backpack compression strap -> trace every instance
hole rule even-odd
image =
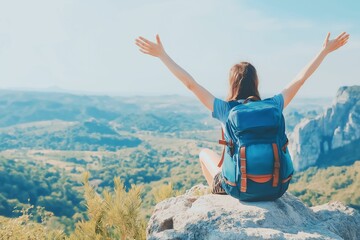
[[[241,189],[240,187],[241,192],[246,192],[247,188],[247,181],[246,164],[246,147],[244,146],[240,148],[240,164],[241,180],[240,185],[241,183]]]
[[[277,187],[278,186],[279,178],[280,163],[279,158],[278,148],[276,143],[272,143],[274,157],[274,161],[273,178],[273,182],[272,186],[275,187]]]

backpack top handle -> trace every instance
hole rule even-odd
[[[244,104],[248,103],[250,101],[258,101],[261,99],[259,97],[255,96],[250,96],[246,99],[245,100],[243,103]]]

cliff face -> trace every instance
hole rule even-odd
[[[295,127],[294,131],[290,136],[290,147],[289,147],[294,164],[295,170],[302,170],[313,165],[328,165],[339,164],[360,159],[360,152],[359,148],[360,138],[360,86],[353,86],[351,87],[341,87],[338,91],[337,95],[333,102],[332,106],[323,113],[314,119],[305,119]]]
[[[208,194],[201,196],[196,196],[195,191],[200,188],[206,188],[202,185],[197,185],[188,191],[183,195],[165,200],[156,205],[152,216],[150,219],[147,230],[147,239],[151,240],[164,239],[185,239],[189,240],[214,239],[306,239],[360,239],[360,215],[357,211],[338,202],[331,203],[311,208],[306,207],[302,202],[291,194],[287,193],[281,198],[272,202],[263,202],[249,203],[241,202],[227,195],[218,195]]]

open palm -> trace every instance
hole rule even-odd
[[[156,43],[150,41],[145,38],[141,37],[138,37],[136,40],[136,45],[141,49],[139,49],[142,53],[150,55],[157,57],[159,57],[165,53],[164,49],[159,36],[157,33],[156,38]]]
[[[330,35],[330,33],[328,33],[325,39],[323,46],[324,50],[325,50],[329,53],[336,50],[341,47],[345,45],[346,44],[348,40],[350,35],[345,32],[343,32],[334,39],[330,40],[329,41]]]

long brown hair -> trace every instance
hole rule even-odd
[[[240,62],[239,64],[235,64],[230,70],[229,81],[230,86],[228,95],[226,100],[231,101],[248,98],[250,96],[254,96],[260,99],[260,95],[258,91],[258,78],[256,70],[253,65],[247,62]]]

